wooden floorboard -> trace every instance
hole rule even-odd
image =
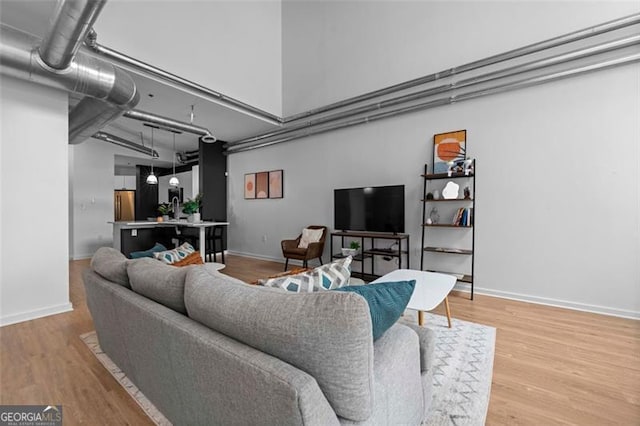
[[[640,425],[640,321],[612,317],[479,295],[471,302],[465,293],[454,293],[449,297],[453,318],[489,325],[497,329],[493,382],[487,425]],[[81,277],[82,270],[88,267],[88,261],[71,261],[70,266],[70,295],[74,311],[0,328],[0,404],[63,404],[65,425],[83,424],[134,425],[152,424],[143,412],[91,353],[78,336],[94,329],[87,307]],[[280,272],[283,264],[229,255],[224,272],[247,282]],[[444,306],[439,306],[434,313],[444,314]]]

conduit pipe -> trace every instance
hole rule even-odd
[[[100,131],[92,135],[92,138],[110,143],[132,150],[151,156],[154,158],[158,158],[159,156],[158,152],[149,148],[109,133]]]
[[[87,46],[97,53],[125,67],[128,67],[141,72],[155,76],[176,85],[189,90],[205,98],[230,107],[241,112],[244,112],[273,124],[280,125],[282,122],[282,118],[255,107],[229,96],[223,94],[186,79],[117,51],[101,45],[97,41],[97,34],[92,30],[87,36],[85,41]]]
[[[227,150],[228,154],[260,148],[307,136],[323,133],[334,130],[371,122],[403,114],[482,97],[488,95],[530,87],[584,74],[633,63],[640,62],[640,53],[568,70],[556,72],[481,89],[417,104],[389,111],[382,112],[354,120],[312,129],[306,129],[300,133],[273,140],[255,144],[231,147]]]
[[[282,119],[284,124],[337,109],[400,91],[408,89],[444,78],[459,74],[520,57],[591,37],[630,26],[640,23],[640,13],[638,13],[553,38],[486,58],[442,71],[390,86],[307,111],[289,116]]]
[[[629,47],[640,43],[640,34],[603,43],[599,45],[576,50],[539,60],[529,62],[466,79],[413,93],[388,99],[377,103],[362,106],[319,118],[271,132],[227,143],[225,148],[241,144],[246,144],[278,136],[295,132],[302,129],[321,125],[377,110],[383,109],[443,93],[456,89],[482,84],[500,79],[538,70],[608,52]]]
[[[129,110],[124,113],[123,116],[129,118],[157,125],[161,128],[172,129],[194,134],[199,135],[202,142],[207,143],[213,143],[217,140],[208,129],[198,126],[147,112],[136,110]]]

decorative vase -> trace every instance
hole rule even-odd
[[[188,215],[188,219],[187,217],[188,222],[193,223],[199,223],[201,220],[201,214],[199,212]]]
[[[341,251],[343,256],[355,256],[357,252],[357,250],[356,249],[346,248],[342,248]]]

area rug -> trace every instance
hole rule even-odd
[[[432,426],[443,426],[447,425],[466,426],[484,425],[487,413],[491,388],[496,332],[495,328],[452,318],[452,329],[448,328],[447,317],[426,313],[424,326],[435,331],[437,340],[434,353],[433,401],[427,418],[422,424]],[[408,311],[401,321],[417,324],[417,311]]]
[[[437,338],[435,353],[433,385],[434,385],[434,396],[428,417],[423,424],[433,426],[455,425],[460,426],[483,425],[486,417],[490,393],[495,343],[495,329],[484,325],[453,319],[451,330],[447,326],[446,317],[425,313],[425,327],[435,330]],[[153,405],[100,348],[95,331],[79,336],[103,365],[133,398],[155,424],[161,426],[172,425],[157,408]],[[401,321],[417,323],[416,313],[408,311]]]

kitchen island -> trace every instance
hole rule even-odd
[[[172,237],[166,232],[174,230],[175,234],[174,238],[179,238],[182,228],[197,228],[199,231],[199,241],[200,253],[204,262],[206,253],[205,228],[216,226],[227,226],[230,222],[211,222],[207,221],[193,222],[189,222],[185,220],[169,220],[160,222],[152,221],[114,222],[110,222],[113,226],[113,247],[128,256],[131,251],[144,250],[150,248],[157,242]],[[139,239],[141,244],[129,244],[135,239]],[[162,234],[155,232],[155,230],[164,231]],[[135,246],[135,250],[130,248]]]

